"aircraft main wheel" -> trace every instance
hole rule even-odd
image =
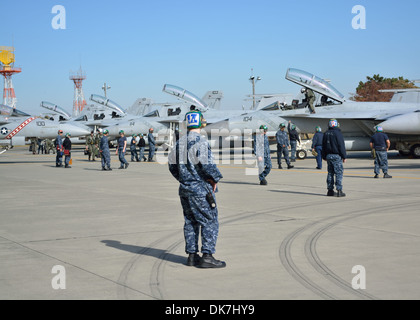
[[[307,152],[304,150],[298,150],[296,153],[297,158],[301,160],[305,159],[307,156]]]
[[[410,148],[411,154],[414,158],[420,158],[420,144],[415,144],[417,145],[412,146],[411,150]]]

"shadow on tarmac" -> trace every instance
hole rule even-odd
[[[233,184],[250,185],[258,185],[260,184],[256,182],[252,182],[236,181],[224,181],[222,180],[218,183],[227,184]]]
[[[47,161],[4,161],[6,162],[0,161],[0,164],[32,164],[47,163],[51,163],[51,161],[49,160]]]
[[[315,193],[301,192],[292,191],[282,190],[268,190],[271,192],[277,192],[284,193],[295,194],[306,195],[310,195],[326,197],[326,193],[324,194]]]
[[[168,252],[165,250],[148,247],[139,246],[124,244],[119,241],[111,240],[100,240],[107,246],[133,253],[141,255],[145,255],[153,257],[171,262],[185,265],[187,260],[185,256],[176,255]]]

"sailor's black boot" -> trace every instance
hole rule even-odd
[[[346,195],[342,190],[338,190],[337,193],[337,197],[345,197]]]
[[[334,190],[328,190],[327,195],[328,196],[335,196],[335,194]]]
[[[187,260],[187,266],[196,266],[200,264],[200,256],[196,253],[190,253]]]
[[[198,266],[198,267],[203,268],[222,268],[226,267],[226,263],[223,261],[217,260],[210,254],[204,253]]]

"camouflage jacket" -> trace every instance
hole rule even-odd
[[[174,148],[170,153],[168,158],[169,170],[176,180],[180,181],[179,196],[201,196],[203,197],[213,189],[207,180],[212,180],[217,183],[223,177],[214,162],[213,156],[208,141],[197,132],[188,132],[187,135],[183,135],[177,142]]]

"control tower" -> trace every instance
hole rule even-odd
[[[86,105],[87,104],[84,95],[82,86],[82,82],[86,79],[86,74],[82,71],[81,66],[79,70],[75,73],[71,73],[69,78],[74,82],[74,95],[73,108],[73,112],[72,116],[75,117],[79,116],[82,111]]]
[[[14,52],[14,47],[0,46],[0,73],[4,78],[3,104],[16,109],[17,100],[14,89],[12,81],[12,76],[21,72],[21,68],[14,68],[15,57]]]

